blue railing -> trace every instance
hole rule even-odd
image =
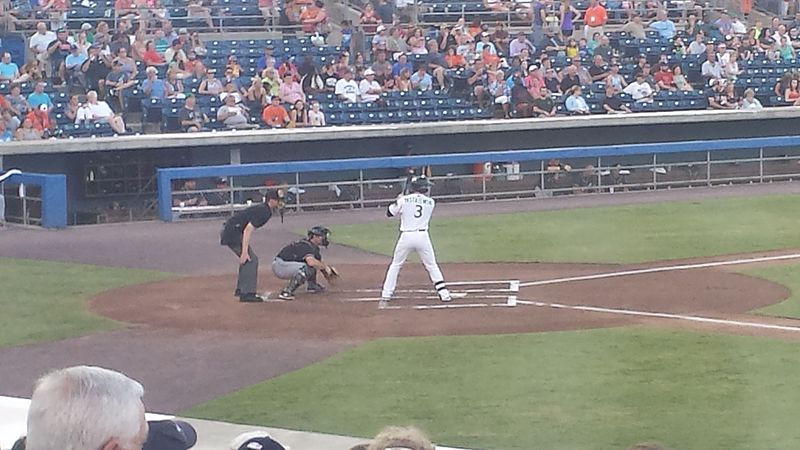
[[[487,161],[500,162],[546,161],[552,159],[686,153],[690,152],[731,151],[735,150],[800,146],[800,136],[715,140],[705,140],[674,142],[542,149],[496,151],[476,153],[465,153],[369,158],[362,158],[310,161],[299,161],[233,165],[224,165],[157,169],[159,208],[159,217],[165,221],[173,221],[172,204],[172,181],[186,179],[315,172],[332,172],[352,170],[383,169],[483,163]]]

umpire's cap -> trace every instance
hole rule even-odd
[[[423,176],[420,176],[412,178],[411,183],[411,189],[416,192],[426,193],[430,189],[433,184],[427,177]]]
[[[318,236],[322,238],[322,243],[320,244],[326,247],[329,245],[329,239],[331,232],[329,229],[323,226],[315,226],[308,230],[308,237],[310,238],[314,236]]]

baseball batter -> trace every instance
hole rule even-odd
[[[413,251],[417,252],[442,302],[451,302],[451,297],[440,269],[436,261],[433,247],[428,233],[429,225],[435,206],[435,201],[427,195],[432,183],[424,176],[412,178],[410,185],[411,193],[401,196],[387,208],[387,217],[400,217],[400,229],[401,233],[395,248],[392,262],[388,269],[383,286],[380,306],[384,308],[394,293],[398,276],[401,269],[409,254]]]

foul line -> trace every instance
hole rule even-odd
[[[565,283],[579,281],[585,281],[626,276],[653,273],[715,267],[733,265],[737,265],[761,262],[795,259],[800,258],[800,254],[792,254],[790,255],[785,255],[761,257],[724,261],[719,261],[704,263],[686,264],[660,267],[613,272],[602,273],[598,274],[568,277],[520,283],[518,287],[530,287]]]
[[[714,318],[710,317],[642,311],[579,305],[568,305],[556,303],[548,303],[535,301],[523,300],[518,299],[516,303],[530,306],[547,307],[558,309],[565,309],[632,316],[649,317],[677,320],[682,320],[705,323],[743,327],[787,331],[800,332],[800,327],[796,326],[777,325],[771,324]]]

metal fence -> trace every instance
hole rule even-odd
[[[10,223],[26,225],[42,225],[42,191],[40,186],[32,186],[20,185],[14,186],[4,187],[3,192],[5,200],[5,220]]]
[[[699,187],[726,184],[759,183],[800,179],[800,147],[740,149],[735,154],[706,151],[684,153],[586,157],[503,163],[491,163],[445,167],[434,165],[432,179],[435,184],[431,194],[439,201],[450,202],[483,201],[565,195]],[[302,172],[270,174],[267,180],[271,188],[280,187],[287,191],[286,210],[292,212],[332,209],[373,207],[387,205],[402,191],[405,178],[398,172],[398,176],[386,176],[386,171],[363,169],[338,173]],[[172,193],[174,219],[230,214],[262,199],[265,189],[264,178],[242,177],[227,177],[225,187],[176,191]],[[326,181],[311,181],[323,175],[327,176]],[[203,179],[192,181],[202,184]]]

